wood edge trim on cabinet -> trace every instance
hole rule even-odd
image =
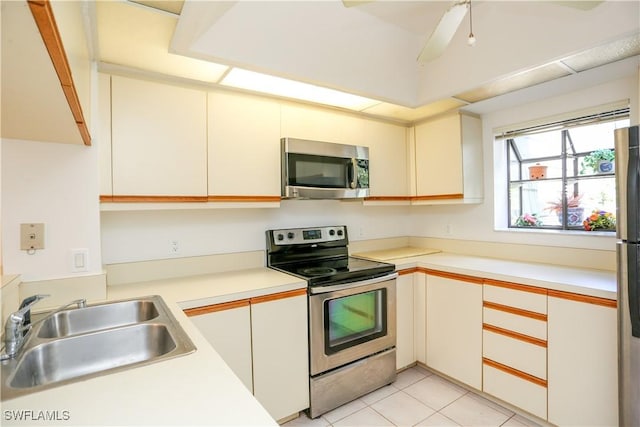
[[[456,193],[454,194],[431,195],[413,196],[412,195],[411,200],[416,201],[440,200],[459,199],[463,199],[464,195],[460,193]]]
[[[307,288],[303,288],[294,290],[281,292],[273,294],[269,294],[261,296],[255,297],[250,298],[250,304],[256,304],[263,303],[272,301],[300,296],[304,295],[305,297],[307,294]]]
[[[547,315],[522,309],[495,303],[488,301],[483,301],[483,307],[513,314],[537,320],[547,322]]]
[[[366,201],[409,201],[413,200],[413,196],[368,196],[363,199]]]
[[[544,295],[547,295],[548,289],[529,285],[526,285],[509,282],[492,279],[484,279],[484,284],[493,286],[500,287],[517,290]]]
[[[617,308],[617,301],[615,300],[600,297],[590,296],[563,291],[553,290],[548,290],[548,296],[580,302],[612,308]]]
[[[201,202],[199,203],[207,202],[207,196],[172,196],[138,195],[100,195],[100,202],[133,203],[166,203]]]
[[[57,75],[71,112],[78,127],[82,141],[87,146],[91,146],[91,139],[90,134],[87,128],[79,98],[75,88],[71,71],[51,5],[49,0],[28,0],[27,2],[52,63]]]
[[[534,376],[502,364],[494,361],[490,359],[483,357],[483,364],[494,368],[502,371],[509,374],[533,383],[542,387],[547,388],[547,381],[543,379]]]
[[[398,275],[402,276],[403,275],[413,274],[414,273],[419,272],[421,271],[419,267],[413,267],[409,268],[400,270],[397,271]]]
[[[472,283],[481,285],[484,283],[484,279],[482,278],[455,273],[445,272],[444,271],[428,269],[429,268],[418,267],[418,271],[425,273],[429,275],[437,276],[450,279],[459,280]]]
[[[547,341],[516,332],[498,327],[489,324],[483,323],[483,330],[491,332],[505,336],[525,342],[545,348],[547,348]]]
[[[279,202],[282,200],[281,196],[274,196],[252,195],[247,196],[239,195],[209,195],[206,199],[210,202]]]
[[[199,203],[214,202],[281,202],[281,196],[174,196],[136,195],[100,195],[100,202],[107,203],[174,203],[195,202]]]
[[[198,307],[183,310],[183,311],[187,317],[202,315],[210,313],[228,310],[243,307],[251,305],[249,299],[243,299],[245,300],[240,300]]]

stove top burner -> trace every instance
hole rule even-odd
[[[303,268],[299,270],[299,273],[306,276],[319,276],[326,275],[335,274],[337,270],[335,268],[327,267],[309,267],[307,268]]]
[[[349,283],[355,281],[378,277],[393,272],[396,267],[392,264],[379,262],[349,256],[347,246],[348,242],[346,226],[327,226],[325,227],[267,230],[266,234],[267,240],[267,266],[303,278],[311,287],[329,284]]]

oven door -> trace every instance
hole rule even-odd
[[[396,342],[396,282],[397,272],[383,277],[321,288],[313,288],[309,297],[310,359],[311,375],[316,375],[331,369],[336,368],[395,346]]]

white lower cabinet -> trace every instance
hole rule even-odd
[[[590,297],[583,297],[582,301],[553,297],[550,290],[548,301],[548,395],[549,400],[548,421],[559,426],[575,426],[579,425],[600,426],[618,426],[617,385],[617,312],[614,301]]]
[[[436,272],[426,274],[426,360],[428,366],[452,378],[479,390],[482,386],[482,280],[465,276],[444,273],[445,277],[440,276]]]
[[[413,305],[414,317],[414,360],[426,365],[426,336],[427,332],[426,327],[426,275],[422,273],[413,273],[414,298]]]
[[[397,278],[396,285],[396,322],[397,328],[396,351],[396,365],[397,369],[403,368],[415,363],[416,359],[414,353],[414,284],[413,284],[415,273],[411,274],[402,274]]]
[[[220,304],[211,307],[212,311],[205,314],[191,316],[191,320],[203,335],[216,350],[229,366],[245,385],[249,391],[253,392],[253,374],[251,344],[251,317],[249,301],[245,300],[236,303]]]
[[[296,413],[309,407],[309,387],[307,307],[306,288],[303,295],[274,299],[268,297],[251,299],[251,326],[253,342],[254,395],[275,420],[279,420]]]
[[[307,302],[306,289],[302,289],[259,297],[185,310],[187,314],[199,330],[274,419],[280,420],[309,407],[308,341],[307,320]]]
[[[483,391],[543,419],[547,419],[547,300],[546,289],[525,286],[518,284],[485,279],[483,289]]]

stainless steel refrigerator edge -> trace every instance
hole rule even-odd
[[[639,126],[615,130],[616,172],[617,214],[617,263],[618,287],[617,291],[618,305],[618,353],[619,367],[618,371],[619,393],[619,426],[640,426],[640,265],[638,256],[640,252],[640,177]]]

